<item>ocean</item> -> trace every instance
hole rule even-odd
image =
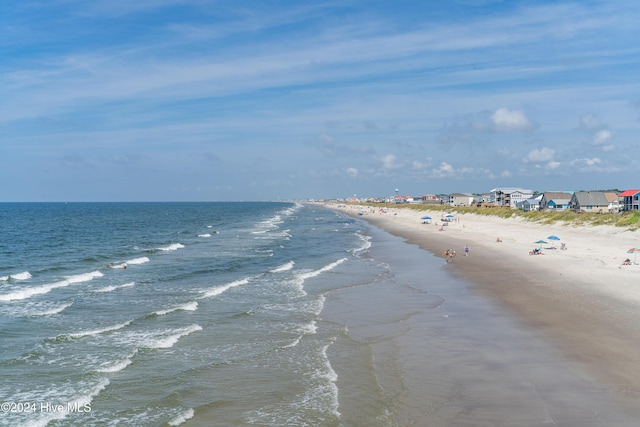
[[[604,384],[569,359],[537,329],[510,314],[500,303],[483,297],[453,273],[457,260],[450,263],[365,222],[314,204],[275,202],[240,202],[236,203],[1,203],[0,213],[0,426],[208,426],[299,426],[328,427],[463,426],[486,427],[525,425],[636,426],[638,408],[621,409]]]
[[[323,208],[295,203],[0,203],[0,398],[2,402],[0,426],[107,426],[214,425],[327,426],[340,425],[339,392],[328,351],[345,327],[321,321],[327,292],[373,280],[381,273],[365,256],[370,243],[363,223]]]

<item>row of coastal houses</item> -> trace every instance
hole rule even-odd
[[[452,206],[471,206],[475,205],[496,206],[514,209],[521,209],[527,211],[535,211],[539,210],[554,211],[572,210],[578,212],[607,213],[613,213],[636,210],[640,210],[640,190],[627,190],[620,193],[609,191],[549,191],[537,193],[529,189],[504,187],[502,188],[495,188],[486,193],[480,194],[463,193],[441,194],[429,194],[418,197],[412,196],[401,196],[397,195],[392,199],[388,199],[383,201],[397,203],[446,204]]]

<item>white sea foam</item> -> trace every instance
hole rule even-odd
[[[357,234],[363,243],[361,247],[354,249],[353,252],[355,254],[368,250],[371,246],[372,245],[371,240],[371,236],[366,236],[361,234]]]
[[[126,264],[136,265],[139,264],[143,264],[148,262],[151,260],[147,257],[141,257],[133,259],[132,259],[126,262]]]
[[[312,320],[312,321],[304,325],[303,325],[299,328],[302,333],[310,335],[316,334],[317,329],[317,325],[315,320]]]
[[[174,251],[185,247],[184,245],[179,243],[175,243],[167,246],[158,248],[158,250],[163,251]]]
[[[304,289],[304,281],[307,279],[318,276],[323,273],[331,270],[337,266],[341,264],[347,260],[347,258],[342,258],[328,265],[317,270],[310,271],[297,274],[295,279],[292,281],[299,298],[308,295]]]
[[[250,280],[247,278],[245,278],[222,285],[211,288],[202,292],[200,299],[207,298],[219,295],[231,288],[238,286],[247,284]]]
[[[87,336],[92,336],[121,329],[129,325],[133,321],[128,321],[123,323],[99,329],[92,330],[66,334],[60,335],[63,337],[75,338],[79,338]]]
[[[124,359],[109,365],[108,365],[98,369],[98,372],[103,373],[114,373],[119,372],[123,370],[132,363],[132,359]]]
[[[173,347],[177,343],[179,339],[192,333],[202,330],[202,326],[195,324],[186,327],[168,331],[165,331],[158,334],[152,334],[141,342],[142,348],[157,349],[164,349]]]
[[[72,302],[68,303],[54,306],[49,308],[45,308],[44,310],[40,311],[35,311],[30,314],[32,316],[46,316],[58,314],[65,310],[67,308],[74,304]]]
[[[152,314],[154,314],[159,316],[169,314],[169,313],[181,310],[189,311],[193,311],[197,310],[198,306],[198,305],[197,301],[193,301],[186,303],[169,309],[157,311]]]
[[[268,219],[261,221],[256,224],[256,229],[251,234],[263,234],[271,230],[278,228],[278,224],[281,224],[283,221],[281,215],[276,215]]]
[[[303,336],[300,336],[296,338],[292,343],[285,345],[281,347],[283,349],[292,348],[298,345],[299,344],[302,337]]]
[[[168,425],[173,426],[178,426],[184,423],[188,420],[194,417],[194,411],[192,408],[188,408],[188,409],[182,412],[176,416],[168,422]]]
[[[338,410],[339,406],[338,392],[338,388],[336,384],[338,377],[337,373],[334,371],[327,355],[327,350],[330,344],[323,348],[321,353],[324,360],[324,371],[318,373],[320,377],[325,379],[327,381],[326,386],[328,390],[330,403],[330,409],[333,414],[337,417],[342,416]]]
[[[97,371],[101,373],[114,373],[119,372],[123,370],[132,363],[133,358],[137,353],[137,349],[131,354],[122,359],[110,364],[101,366]]]
[[[41,402],[49,402],[53,405],[60,405],[51,408],[60,409],[58,410],[39,410],[34,413],[34,417],[30,417],[28,422],[20,425],[27,427],[46,427],[51,421],[64,419],[70,414],[82,413],[79,411],[90,411],[93,398],[96,396],[109,385],[110,381],[105,378],[101,378],[97,383],[92,386],[82,395],[78,397],[70,399],[66,399],[61,402],[59,396],[56,396],[55,399],[48,400],[41,396],[32,400],[38,400]]]
[[[34,296],[48,293],[53,290],[59,288],[66,287],[70,285],[85,282],[93,279],[94,278],[103,276],[102,272],[96,271],[88,273],[84,273],[69,277],[61,281],[49,284],[37,286],[18,288],[9,293],[0,295],[0,301],[8,301],[28,299]]]
[[[315,385],[307,390],[300,403],[300,406],[308,408],[322,408],[323,412],[327,411],[333,414],[337,418],[341,417],[339,410],[339,391],[336,383],[338,376],[332,367],[327,354],[327,349],[332,344],[328,344],[320,349],[320,365],[314,370],[313,375],[315,381]]]
[[[108,286],[106,287],[94,290],[93,292],[98,293],[103,293],[110,292],[115,290],[134,286],[136,282],[125,283],[127,284]]]
[[[269,271],[272,273],[277,273],[287,271],[292,269],[294,265],[294,261],[290,261],[277,267]]]
[[[23,317],[39,317],[55,315],[60,313],[73,304],[73,301],[69,302],[42,301],[38,302],[28,302],[24,304],[6,305],[0,306],[2,309],[0,316]]]
[[[0,281],[4,281],[13,280],[18,281],[27,280],[33,277],[28,271],[18,273],[7,276],[0,277]]]
[[[202,237],[204,238],[211,237],[211,234],[210,233],[207,233],[203,234],[199,234],[198,237]]]
[[[317,270],[305,273],[301,273],[300,276],[302,279],[306,279],[310,278],[315,277],[325,272],[329,271],[333,269],[347,260],[347,258],[342,258],[328,265]]]
[[[309,311],[317,316],[322,312],[326,298],[324,294],[319,294],[314,300],[309,303],[308,309]]]

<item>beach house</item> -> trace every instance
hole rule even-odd
[[[452,193],[449,198],[451,206],[470,206],[474,203],[474,198],[473,194],[467,193]]]
[[[621,211],[622,209],[622,205],[620,202],[620,198],[619,198],[617,193],[609,192],[605,192],[605,196],[609,202],[608,208],[610,213],[617,213]]]
[[[571,200],[572,194],[567,192],[550,191],[542,193],[542,198],[540,204],[540,209],[543,210],[561,211],[567,209]]]
[[[435,194],[426,194],[421,197],[421,199],[422,203],[427,204],[439,204],[440,202]]]
[[[639,202],[640,190],[627,190],[617,195],[621,202],[621,210],[626,211],[639,210]]]
[[[575,192],[572,197],[570,203],[570,208],[576,212],[601,213],[606,213],[611,212],[612,207],[610,201],[605,192],[599,191],[590,192],[586,191],[581,191],[579,192]]]
[[[536,211],[540,210],[541,206],[541,202],[543,195],[539,195],[528,199],[523,202],[522,203],[522,207],[523,211]]]
[[[522,204],[526,200],[533,196],[533,191],[528,189],[516,188],[495,188],[490,191],[491,197],[491,203],[497,206],[507,206],[511,208],[516,208]]]

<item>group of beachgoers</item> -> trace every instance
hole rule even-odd
[[[447,263],[451,261],[456,255],[456,251],[451,249],[446,249],[443,253],[443,257],[445,257]],[[465,245],[464,252],[464,256],[469,256],[469,254],[470,250],[468,245]]]

